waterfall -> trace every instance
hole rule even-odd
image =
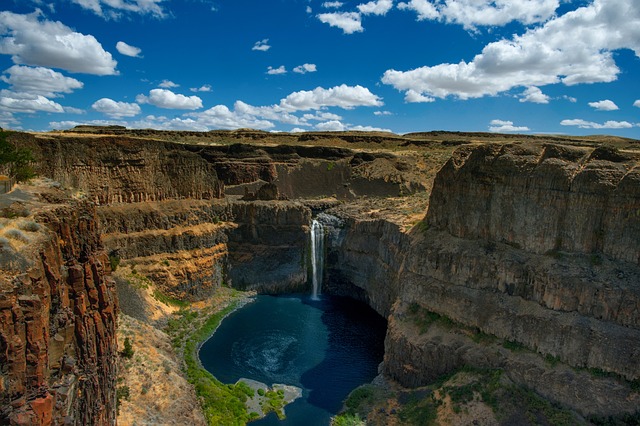
[[[323,278],[324,260],[324,230],[321,223],[314,219],[312,222],[310,234],[311,242],[312,281],[312,299],[318,299]]]

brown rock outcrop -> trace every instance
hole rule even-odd
[[[108,260],[101,243],[93,206],[87,203],[73,201],[54,191],[40,196],[66,204],[39,204],[33,206],[35,224],[29,225],[29,235],[24,237],[24,246],[17,244],[3,246],[3,252],[13,251],[25,261],[17,267],[15,263],[4,263],[8,258],[3,255],[0,282],[0,423],[15,425],[79,424],[108,425],[115,423],[115,361],[117,350],[115,330],[117,309],[113,280],[109,276]]]

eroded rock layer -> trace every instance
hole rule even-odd
[[[26,219],[5,220],[3,233],[10,238],[3,238],[0,256],[2,263],[0,305],[0,423],[15,425],[86,424],[109,425],[115,423],[116,409],[115,387],[117,346],[115,333],[117,308],[113,281],[110,277],[107,257],[102,245],[93,206],[88,203],[73,201],[54,191],[48,191],[27,207],[32,211]]]

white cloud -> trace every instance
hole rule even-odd
[[[173,82],[165,79],[160,84],[159,82],[158,87],[164,88],[167,89],[179,87],[180,85]]]
[[[331,120],[333,121],[329,121],[316,124],[315,127],[317,130],[324,131],[342,131],[346,130],[346,126],[339,121],[335,120]]]
[[[11,128],[17,126],[19,126],[20,122],[15,118],[11,112],[5,111],[1,111],[0,109],[0,127],[5,128]]]
[[[437,19],[440,15],[438,11],[434,5],[426,0],[412,0],[407,3],[398,3],[398,9],[403,10],[414,10],[418,15],[418,20],[428,20]]]
[[[116,48],[120,54],[127,56],[134,57],[140,57],[141,49],[130,45],[122,41],[118,41],[116,45]]]
[[[13,63],[54,68],[58,68],[73,72],[101,75],[115,75],[117,62],[111,56],[92,35],[85,35],[74,31],[60,22],[54,22],[46,20],[40,21],[41,11],[38,10],[34,13],[23,15],[5,11],[0,13],[0,54],[12,55]]]
[[[529,131],[530,129],[525,126],[514,126],[514,123],[512,121],[496,120],[491,120],[489,130],[491,132],[514,132]]]
[[[339,1],[333,1],[331,2],[326,2],[322,3],[322,7],[327,8],[339,8],[343,6],[343,3]]]
[[[284,65],[281,66],[277,68],[274,68],[270,66],[269,66],[267,71],[266,73],[270,75],[276,75],[285,74],[287,73],[286,69]]]
[[[282,108],[293,111],[300,110],[310,110],[336,106],[345,109],[350,109],[360,106],[380,106],[384,104],[379,97],[370,92],[367,88],[360,86],[348,86],[344,84],[333,88],[325,89],[319,86],[312,91],[301,91],[292,93],[285,98],[281,100],[280,105]]]
[[[165,13],[160,4],[164,0],[70,0],[74,3],[77,4],[83,8],[91,11],[97,15],[107,18],[115,19],[120,17],[123,12],[142,14],[147,14],[159,18],[165,17]]]
[[[487,45],[472,61],[453,64],[446,63],[433,66],[426,66],[405,72],[393,70],[385,71],[382,81],[402,91],[413,90],[418,93],[439,98],[451,96],[466,99],[498,94],[519,86],[526,87],[562,83],[572,85],[583,83],[610,82],[616,80],[619,70],[614,61],[612,51],[620,49],[631,48],[640,57],[640,37],[637,32],[640,27],[640,3],[634,0],[595,0],[590,4],[551,20],[539,27],[528,29],[523,35],[514,35],[511,40],[504,39]]]
[[[562,98],[563,99],[567,100],[572,103],[576,103],[577,102],[577,98],[566,95],[563,95]]]
[[[290,133],[300,133],[307,132],[307,130],[305,129],[299,128],[295,127],[297,128],[292,128],[290,131]]]
[[[334,13],[325,13],[317,15],[318,19],[322,22],[328,24],[333,27],[337,27],[343,30],[344,34],[352,34],[356,32],[361,32],[364,30],[361,23],[361,14],[354,12],[336,12]]]
[[[371,15],[369,14],[378,15],[385,15],[393,6],[393,0],[377,0],[375,1],[371,1],[367,3],[358,5],[357,7],[360,12],[364,15]]]
[[[405,97],[405,102],[410,103],[430,103],[435,101],[435,98],[429,96],[425,96],[420,93],[415,91],[411,89],[410,89],[406,92]]]
[[[232,129],[243,128],[249,128],[266,130],[276,126],[270,121],[259,119],[251,115],[245,114],[241,112],[232,111],[224,105],[217,105],[207,110],[199,113],[194,113],[190,114],[198,124],[210,128]]]
[[[190,96],[188,97],[180,94],[176,94],[170,90],[162,89],[152,89],[149,94],[149,97],[141,94],[136,97],[136,101],[142,104],[147,103],[161,108],[172,109],[182,109],[193,110],[202,108],[202,100],[196,96]]]
[[[376,132],[387,132],[392,133],[391,129],[380,128],[372,126],[365,126],[357,125],[355,126],[351,126],[350,125],[349,130],[357,131]]]
[[[252,50],[261,51],[267,51],[272,47],[268,44],[269,40],[270,39],[264,39],[256,42],[252,48]]]
[[[211,85],[207,84],[204,85],[198,88],[190,88],[190,91],[195,92],[211,92],[212,90],[212,89]]]
[[[395,114],[389,111],[376,111],[375,110],[374,115],[379,116],[391,116]]]
[[[65,114],[66,113],[73,114],[78,114],[78,115],[87,113],[85,112],[87,111],[78,108],[65,106],[64,108],[63,106]]]
[[[580,128],[589,129],[620,129],[631,128],[635,126],[633,124],[626,121],[607,121],[602,124],[594,122],[587,121],[582,119],[566,119],[562,120],[560,124],[564,126],[576,126]]]
[[[473,30],[478,26],[502,26],[514,21],[518,21],[528,25],[545,21],[552,17],[559,6],[559,0],[458,0],[454,1],[440,0],[429,2],[425,0],[412,0],[407,3],[399,3],[398,8],[402,10],[414,10],[418,15],[418,20],[440,20],[450,23],[463,25],[465,29]]]
[[[33,113],[38,112],[63,113],[65,108],[61,105],[41,95],[34,94],[20,93],[13,92],[9,90],[0,90],[0,111],[3,111],[13,113]]]
[[[602,101],[593,102],[589,102],[588,105],[597,110],[602,111],[614,111],[619,109],[619,108],[613,101],[609,100],[600,100]]]
[[[316,72],[317,70],[316,66],[315,64],[311,64],[305,63],[305,64],[298,66],[296,66],[293,70],[293,72],[303,74],[307,73]]]
[[[533,86],[529,86],[523,93],[521,99],[520,97],[520,102],[529,102],[543,104],[548,104],[550,99],[548,95],[546,95],[542,92],[540,88]]]
[[[636,100],[633,105],[635,107],[636,107],[640,108],[640,100]]]
[[[309,6],[306,7],[306,11],[308,14],[312,14],[313,13],[313,9]]]
[[[61,93],[72,93],[74,90],[83,88],[83,83],[73,78],[67,77],[60,73],[47,68],[39,67],[30,67],[18,65],[14,65],[4,72],[9,77],[2,75],[0,79],[11,86],[11,89],[16,92],[22,92],[41,95],[45,97],[57,97]]]
[[[108,98],[103,98],[93,103],[92,108],[97,111],[101,112],[113,118],[131,117],[137,115],[142,111],[139,105],[135,103],[118,102]]]

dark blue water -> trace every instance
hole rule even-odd
[[[372,380],[377,374],[378,365],[382,360],[386,321],[365,305],[350,299],[324,296],[319,300],[312,300],[307,296],[258,296],[256,301],[245,306],[224,320],[212,338],[203,345],[200,355],[203,366],[222,382],[233,383],[244,377],[271,385],[276,383],[296,386],[303,389],[303,396],[285,407],[287,419],[281,422],[273,413],[250,425],[329,425],[330,417],[340,411],[343,401],[353,389]]]

